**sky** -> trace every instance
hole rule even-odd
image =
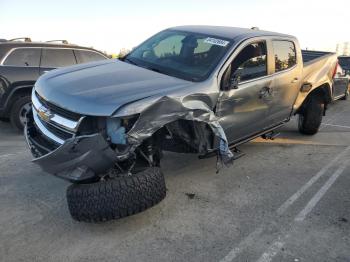
[[[316,50],[335,51],[337,43],[350,41],[350,0],[317,1],[313,0],[245,0],[241,1],[231,0],[148,0],[144,1],[128,0],[101,0],[97,1],[65,0],[54,1],[46,0],[0,0],[0,38],[8,39],[27,36],[35,40],[45,41],[55,39],[65,39],[72,43],[95,48],[110,53],[118,53],[121,48],[130,49],[157,32],[169,27],[181,25],[218,25],[250,28],[256,26],[261,29],[294,35],[298,38],[302,48],[307,48]]]

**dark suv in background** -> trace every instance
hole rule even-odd
[[[350,56],[340,56],[338,57],[339,63],[340,64],[342,68],[345,72],[346,75],[350,75]]]
[[[0,118],[9,118],[12,124],[19,129],[23,129],[25,120],[25,116],[30,107],[31,100],[30,97],[32,88],[37,79],[43,74],[53,69],[78,64],[107,59],[106,55],[94,49],[70,44],[64,40],[56,40],[45,42],[32,42],[29,37],[22,39],[4,40],[0,39]]]

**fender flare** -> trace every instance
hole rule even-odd
[[[300,91],[297,99],[296,100],[294,111],[294,115],[299,113],[303,108],[311,96],[319,96],[323,99],[325,106],[325,111],[326,109],[328,104],[332,102],[332,93],[333,95],[332,89],[332,85],[328,82],[324,82],[324,83],[313,88],[308,92],[304,93]]]

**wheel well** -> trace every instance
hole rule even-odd
[[[310,93],[307,97],[307,99],[312,96],[317,96],[321,98],[323,100],[324,104],[329,104],[332,100],[332,93],[330,85],[327,83],[316,88],[311,92]]]
[[[326,83],[322,85],[318,87],[317,87],[308,94],[299,110],[298,109],[297,114],[300,113],[302,113],[304,109],[307,105],[311,98],[317,97],[319,99],[324,103],[324,114],[325,114],[327,107],[328,104],[331,103],[332,99],[332,93],[330,85],[327,83]]]
[[[214,134],[212,130],[209,125],[205,122],[186,120],[180,119],[173,122],[167,124],[156,132],[152,137],[154,142],[163,150],[168,151],[180,153],[204,153],[213,148],[214,146]]]
[[[5,110],[5,115],[8,117],[9,114],[12,107],[12,106],[18,97],[23,97],[27,95],[30,95],[32,90],[32,86],[27,86],[29,87],[20,87],[16,89],[10,95],[5,105],[6,111]]]

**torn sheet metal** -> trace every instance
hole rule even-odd
[[[133,127],[128,133],[128,142],[135,148],[141,144],[146,139],[150,137],[158,130],[169,123],[179,120],[185,120],[203,122],[209,125],[214,135],[215,139],[212,144],[214,148],[206,148],[206,152],[203,152],[203,148],[199,148],[199,153],[206,153],[210,151],[218,150],[219,158],[224,166],[233,162],[233,153],[229,150],[228,141],[224,131],[213,111],[203,102],[198,100],[180,101],[174,98],[164,96],[148,107],[143,111]]]

